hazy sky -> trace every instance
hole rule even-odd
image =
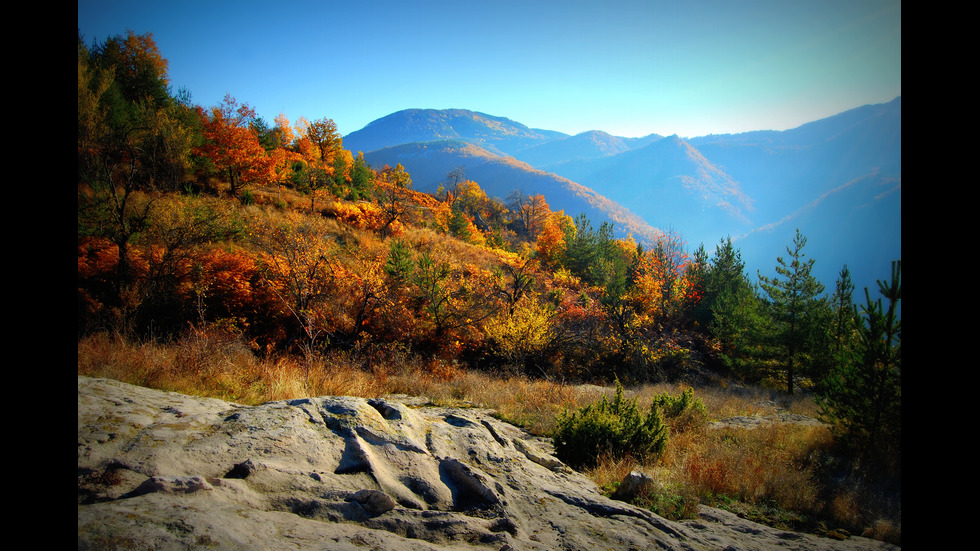
[[[87,43],[131,31],[151,34],[168,62],[172,89],[186,88],[197,105],[216,106],[227,93],[255,108],[270,125],[279,112],[291,119],[331,117],[344,135],[388,114],[406,108],[461,108],[506,117],[529,126],[574,134],[588,130],[603,130],[616,135],[678,134],[683,137],[767,129],[783,130],[862,105],[886,102],[901,94],[901,2],[897,0],[623,0],[345,1],[161,0],[78,0],[78,28]]]

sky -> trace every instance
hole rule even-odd
[[[227,93],[254,108],[270,125],[281,112],[291,120],[331,118],[343,136],[387,115],[408,108],[467,109],[513,120],[531,127],[573,134],[596,129],[627,138],[655,134],[687,137],[761,130],[784,130],[867,104],[884,103],[901,95],[901,0],[563,0],[400,0],[301,0],[78,0],[78,29],[86,44],[131,32],[150,33],[168,63],[171,89],[189,91],[193,103],[207,107],[220,104]]]

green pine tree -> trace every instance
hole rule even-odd
[[[830,335],[835,365],[841,365],[845,351],[849,348],[849,344],[853,333],[853,297],[854,285],[848,267],[844,265],[836,281],[835,290],[830,302],[832,310],[832,323],[830,329]]]
[[[822,324],[826,317],[822,315],[820,294],[824,292],[824,286],[812,276],[813,259],[806,260],[803,250],[807,241],[797,228],[792,246],[787,248],[789,260],[777,256],[776,277],[759,276],[761,287],[768,297],[769,303],[772,342],[778,351],[777,356],[785,371],[787,392],[793,395],[795,378],[801,366],[816,350],[816,340]]]
[[[703,277],[704,296],[694,311],[695,322],[709,330],[711,334],[721,345],[721,359],[728,366],[743,376],[752,375],[757,338],[761,324],[761,306],[755,289],[744,272],[745,267],[739,250],[734,245],[730,236],[719,242]],[[697,254],[703,257],[703,252]]]
[[[829,377],[825,390],[817,396],[823,419],[833,425],[835,435],[840,442],[857,454],[865,471],[870,473],[877,472],[886,467],[901,470],[901,323],[899,305],[901,298],[901,260],[893,262],[890,282],[878,281],[879,292],[888,302],[887,310],[883,306],[881,297],[873,301],[870,293],[865,287],[865,303],[860,309],[854,304],[852,311],[852,322],[856,337],[853,350],[845,351],[843,363]]]

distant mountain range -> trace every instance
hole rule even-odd
[[[344,137],[344,148],[362,152],[373,167],[401,163],[411,175],[416,189],[433,193],[454,168],[460,167],[490,195],[503,199],[513,191],[544,194],[551,208],[573,216],[584,212],[596,227],[603,221],[612,221],[620,237],[630,233],[639,241],[651,243],[664,231],[674,231],[687,241],[690,252],[702,242],[710,256],[719,240],[730,235],[741,251],[750,275],[773,275],[777,256],[784,256],[797,227],[808,238],[807,257],[816,259],[815,272],[831,292],[838,272],[846,263],[859,288],[873,286],[875,279],[888,279],[891,261],[901,258],[901,97],[890,102],[860,107],[786,131],[760,131],[684,139],[653,134],[642,138],[622,138],[597,130],[574,135],[528,127],[509,119],[461,109],[444,110],[414,109],[396,112]]]

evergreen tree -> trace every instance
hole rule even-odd
[[[873,301],[870,292],[865,287],[865,305],[859,309],[855,304],[852,310],[852,327],[857,334],[853,350],[845,350],[844,361],[832,374],[824,391],[817,396],[823,419],[833,425],[835,435],[839,441],[858,455],[866,472],[875,473],[888,466],[901,472],[901,324],[899,305],[901,298],[901,260],[893,262],[890,282],[878,281],[879,292],[888,302],[888,307],[884,310],[881,298]]]
[[[748,363],[755,354],[753,344],[757,341],[758,328],[761,324],[759,302],[755,289],[744,272],[744,264],[739,251],[734,245],[730,236],[719,241],[703,279],[704,295],[694,313],[695,321],[710,332],[721,344],[722,360],[746,376]],[[703,256],[702,252],[695,256]]]
[[[124,38],[115,36],[89,50],[78,37],[78,172],[77,219],[79,235],[104,237],[111,240],[116,247],[118,257],[113,285],[116,296],[109,299],[125,327],[147,292],[134,269],[131,246],[150,226],[158,190],[179,190],[184,183],[194,134],[185,124],[186,106],[170,98],[166,73],[167,61],[160,56],[150,34],[139,36],[131,32]]]
[[[804,248],[807,240],[797,228],[792,246],[787,248],[789,260],[777,256],[776,277],[766,277],[759,273],[760,285],[768,297],[772,340],[778,351],[778,357],[785,369],[787,392],[793,394],[795,377],[798,369],[805,360],[816,348],[815,344],[820,330],[821,313],[820,308],[822,299],[818,297],[824,290],[824,286],[811,275],[814,259],[805,260]]]
[[[565,266],[574,274],[590,285],[606,286],[610,283],[616,284],[618,279],[624,286],[627,262],[613,238],[613,224],[604,221],[598,230],[594,230],[586,215],[582,213],[575,220],[574,228],[570,228],[566,239]]]
[[[415,266],[410,247],[403,239],[392,239],[389,245],[389,252],[384,269],[385,273],[395,282],[398,284],[404,284],[414,272]]]
[[[451,216],[448,222],[448,230],[451,235],[466,242],[470,242],[471,237],[469,227],[469,220],[467,219],[462,207],[455,204],[451,207]]]
[[[762,307],[755,288],[745,275],[730,280],[730,284],[719,289],[711,304],[711,321],[709,327],[711,334],[720,342],[723,361],[743,377],[754,377],[755,373],[754,364],[758,362],[758,345],[763,326]]]
[[[727,237],[718,243],[707,270],[703,278],[704,295],[698,307],[694,313],[695,321],[703,327],[710,327],[714,319],[714,309],[720,297],[724,294],[730,294],[745,283],[744,264],[739,250],[733,245],[731,237]]]
[[[840,366],[845,351],[848,346],[853,329],[853,297],[854,285],[851,279],[848,267],[844,264],[835,285],[835,291],[831,298],[830,305],[832,309],[832,323],[830,329],[830,337],[832,344],[832,350],[836,365]]]
[[[374,173],[366,162],[362,152],[358,152],[358,155],[354,158],[354,162],[350,172],[351,176],[350,187],[352,191],[358,198],[365,197],[370,197],[372,190],[373,192]]]

